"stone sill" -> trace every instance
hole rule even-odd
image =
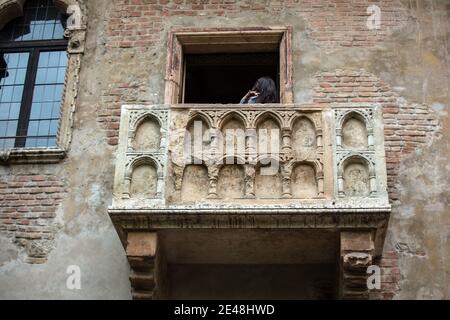
[[[66,151],[62,149],[58,148],[32,148],[28,149],[24,148],[13,148],[15,149],[1,150],[0,153],[0,165],[21,164],[48,164],[57,163],[61,161],[66,155]]]
[[[114,200],[112,205],[108,208],[110,213],[140,214],[140,213],[159,214],[241,214],[294,214],[298,215],[311,213],[315,214],[320,213],[391,213],[391,206],[387,198],[361,198],[357,197],[353,198],[349,197],[344,199],[291,199],[287,200],[283,199],[271,199],[271,203],[243,203],[219,202],[187,203],[169,204],[165,205],[163,200],[159,199],[149,205],[141,202],[129,202],[130,200],[121,201]],[[249,201],[255,201],[255,199],[249,199]]]
[[[330,215],[337,214],[375,214],[377,213],[388,214],[392,211],[390,205],[368,208],[357,207],[339,208],[304,208],[274,207],[267,207],[254,205],[252,208],[231,208],[211,207],[207,208],[195,207],[176,207],[135,209],[137,208],[109,208],[108,212],[112,215],[137,215],[141,214],[148,215],[156,214],[177,215],[229,215],[297,215],[301,216],[305,214],[326,214]]]

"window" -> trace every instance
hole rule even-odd
[[[169,36],[166,77],[165,104],[192,103],[204,103],[237,104],[258,79],[263,76],[269,76],[276,82],[279,93],[279,102],[285,104],[293,103],[292,84],[292,78],[291,27],[261,27],[257,28],[196,29],[192,28],[173,30]]]
[[[270,76],[276,83],[279,88],[279,56],[278,52],[266,52],[262,53],[228,53],[200,54],[185,54],[185,81],[183,99],[183,103],[205,103],[234,104],[238,103],[241,99],[252,87],[257,79],[264,76]]]
[[[0,149],[17,148],[56,147],[64,87],[66,68],[68,62],[67,49],[67,41],[64,37],[65,24],[67,17],[59,11],[52,0],[29,0],[25,3],[23,16],[11,21],[0,33]]]

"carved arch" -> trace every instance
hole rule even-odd
[[[139,166],[144,165],[152,165],[156,168],[158,175],[158,179],[163,177],[163,168],[159,161],[157,159],[150,155],[142,155],[135,158],[127,164],[127,166],[125,172],[125,178],[130,180],[134,169]]]
[[[347,163],[353,160],[353,161],[357,161],[362,162],[367,165],[368,171],[369,169],[369,174],[374,175],[375,175],[375,167],[373,162],[362,154],[358,153],[351,153],[340,160],[338,164],[338,175],[342,175],[345,167]]]
[[[337,128],[338,130],[342,130],[344,123],[349,119],[353,117],[363,122],[365,125],[368,131],[373,128],[371,116],[365,112],[361,112],[360,110],[348,110],[348,111],[342,114],[339,118],[337,124]]]
[[[210,116],[203,112],[195,112],[191,114],[190,114],[189,118],[187,122],[186,128],[189,128],[195,120],[200,119],[206,123],[208,127],[209,128],[213,128],[213,121]]]
[[[267,161],[268,160],[277,162],[280,166],[283,161],[280,156],[279,154],[268,154],[264,155],[262,154],[258,154],[255,160],[256,165],[261,165],[262,160],[263,161]]]
[[[151,113],[145,113],[136,120],[133,125],[131,131],[132,131],[136,132],[140,125],[144,123],[145,121],[152,120],[156,121],[160,127],[161,131],[163,128],[163,127],[161,119],[155,115]]]
[[[162,189],[164,174],[162,166],[160,162],[155,158],[150,155],[142,155],[144,156],[139,156],[131,160],[127,165],[125,171],[124,183],[123,190],[123,198],[129,199],[131,196],[131,187],[133,175],[134,170],[140,166],[147,165],[153,166],[155,168],[157,175],[156,198],[161,198],[162,194]]]
[[[347,165],[348,164],[353,161],[358,163],[362,163],[367,167],[369,175],[369,186],[370,196],[376,196],[377,192],[376,177],[375,164],[368,158],[362,154],[358,153],[350,153],[344,157],[339,161],[337,170],[338,194],[339,197],[345,197],[344,184],[344,172]]]
[[[303,118],[305,118],[310,121],[313,125],[316,135],[321,127],[321,123],[316,118],[309,114],[305,113],[299,113],[295,115],[289,120],[288,126],[292,132],[295,123]]]
[[[219,170],[223,167],[227,165],[234,164],[239,165],[243,165],[247,163],[245,156],[239,155],[224,155],[217,159],[216,164]],[[234,163],[227,163],[227,161],[231,160],[232,158],[233,162]]]
[[[318,160],[305,160],[295,161],[296,160],[292,161],[288,164],[287,169],[289,177],[291,177],[294,172],[294,169],[298,166],[304,165],[312,167],[314,171],[314,175],[316,187],[317,192],[316,197],[323,197],[324,195],[324,178],[323,167],[322,163]],[[291,179],[289,183],[292,183]]]
[[[343,139],[343,127],[347,120],[354,118],[361,122],[364,125],[367,132],[367,144],[368,148],[372,148],[374,144],[374,134],[372,116],[372,110],[348,110],[339,114],[336,120],[336,143],[338,148],[342,147]]]
[[[287,167],[291,173],[293,169],[293,168],[297,166],[298,165],[303,165],[301,164],[308,165],[309,165],[313,167],[315,171],[316,178],[320,178],[319,177],[323,178],[323,167],[322,163],[318,160],[313,160],[315,161],[309,160],[302,160],[298,161],[294,160],[290,162]]]
[[[156,151],[164,147],[165,145],[165,140],[164,138],[165,134],[165,130],[163,126],[162,127],[162,123],[161,119],[154,114],[152,113],[145,113],[136,120],[132,128],[129,132],[129,148],[133,149],[137,146],[135,144],[136,142],[138,130],[138,128],[139,130],[141,125],[148,121],[151,121],[155,123],[159,126],[159,134],[160,134],[159,138],[160,140],[157,148],[151,149],[152,151]]]
[[[218,122],[217,127],[221,130],[222,130],[224,125],[230,120],[234,118],[240,121],[243,125],[244,129],[249,127],[249,125],[246,117],[243,113],[233,110],[228,112],[227,112],[221,116]]]
[[[266,120],[270,119],[275,121],[281,130],[283,127],[283,120],[280,116],[280,115],[273,111],[264,111],[257,115],[252,122],[251,124],[250,122],[250,127],[255,128],[257,128],[260,123]]]

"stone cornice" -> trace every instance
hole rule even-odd
[[[19,164],[31,164],[52,163],[56,163],[62,160],[66,155],[66,151],[62,149],[58,148],[35,148],[31,149],[11,149],[3,151],[0,151],[0,165]]]

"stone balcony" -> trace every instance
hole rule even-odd
[[[305,105],[267,105],[261,106],[223,105],[141,105],[123,107],[120,131],[120,139],[117,157],[113,204],[111,210],[117,211],[138,210],[165,210],[169,212],[192,208],[222,209],[260,207],[275,208],[348,210],[389,209],[387,194],[382,119],[378,107],[355,105],[327,108]],[[234,189],[229,183],[237,184]]]
[[[125,247],[130,246],[130,233],[180,229],[310,229],[344,230],[368,232],[369,245],[362,252],[370,252],[370,257],[380,256],[390,212],[388,197],[382,116],[379,106],[359,104],[340,104],[335,106],[305,105],[131,105],[123,106],[121,118],[119,144],[117,154],[113,202],[108,211]],[[367,264],[366,258],[356,255],[356,264]],[[341,248],[349,245],[341,234]],[[362,242],[356,239],[356,247]]]
[[[312,105],[123,105],[117,155],[113,203],[110,210],[113,220],[133,220],[137,213],[148,217],[149,226],[171,227],[179,225],[179,219],[185,224],[213,225],[230,223],[228,215],[238,215],[240,223],[251,223],[244,218],[257,214],[250,220],[257,225],[284,224],[295,226],[299,219],[306,224],[318,225],[315,214],[319,214],[323,224],[328,216],[334,224],[350,225],[363,218],[367,221],[383,219],[389,211],[382,118],[379,107],[371,105],[341,105],[329,108]],[[271,221],[264,221],[263,214],[271,214]],[[201,138],[196,140],[195,123]],[[227,132],[236,133],[230,140]]]

